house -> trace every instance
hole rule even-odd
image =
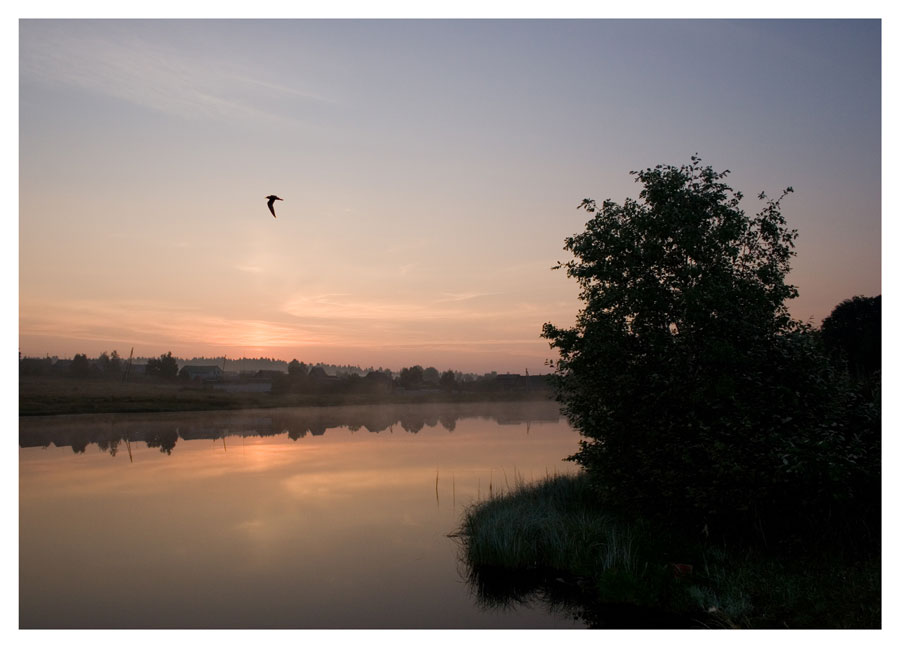
[[[315,366],[310,369],[308,376],[313,383],[332,382],[340,381],[338,377],[329,375],[321,366]]]

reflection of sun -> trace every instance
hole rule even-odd
[[[422,471],[416,467],[393,469],[389,475],[380,469],[363,468],[356,470],[335,470],[297,473],[282,479],[280,485],[292,498],[303,499],[314,497],[320,499],[347,499],[361,493],[371,492],[390,487],[404,489],[412,493],[428,480],[422,478]]]

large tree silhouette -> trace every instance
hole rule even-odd
[[[598,492],[613,501],[701,529],[761,529],[764,518],[837,492],[834,483],[856,469],[846,457],[859,430],[842,421],[844,400],[832,370],[807,327],[790,319],[785,302],[798,293],[786,280],[796,236],[781,214],[781,197],[773,201],[761,193],[762,209],[750,217],[741,208],[743,196],[724,183],[728,171],[718,172],[694,157],[684,167],[661,166],[634,173],[642,188],[638,198],[623,202],[584,200],[580,206],[592,215],[583,232],[565,240],[575,259],[559,265],[580,284],[583,306],[572,329],[545,324],[542,335],[560,352],[554,380],[566,414],[584,438],[574,458],[595,478]]]

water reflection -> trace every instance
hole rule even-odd
[[[75,454],[84,453],[91,443],[115,458],[122,443],[129,444],[139,441],[170,456],[179,440],[221,439],[227,451],[226,436],[263,437],[285,434],[295,442],[307,436],[322,436],[330,429],[346,428],[355,433],[364,429],[371,433],[392,433],[399,431],[416,434],[427,428],[441,427],[452,433],[461,418],[483,418],[501,425],[529,425],[534,422],[556,422],[561,420],[557,404],[549,400],[510,403],[410,404],[299,408],[141,415],[128,414],[84,415],[23,418],[20,422],[19,447],[70,447]]]
[[[454,539],[449,538],[466,506],[517,481],[575,469],[562,459],[577,449],[578,437],[552,403],[436,405],[286,409],[162,415],[70,416],[20,419],[19,500],[19,609],[22,628],[522,628],[579,627],[571,617],[525,606],[491,610],[478,606],[461,573]]]
[[[667,612],[661,609],[626,603],[611,603],[603,599],[579,579],[552,571],[526,570],[518,571],[485,567],[473,567],[462,554],[460,558],[465,570],[467,583],[478,605],[485,610],[503,611],[526,607],[543,609],[549,614],[566,617],[593,629],[680,629],[701,627],[694,617]]]

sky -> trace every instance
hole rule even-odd
[[[568,259],[563,240],[583,230],[588,214],[576,208],[583,198],[623,200],[641,190],[628,171],[688,161],[693,153],[728,176],[751,215],[762,206],[755,196],[793,187],[782,212],[799,234],[790,280],[800,291],[789,307],[794,317],[817,325],[842,299],[881,293],[882,57],[879,20],[60,20],[19,21],[18,230],[19,352],[25,356],[118,354],[253,357],[391,368],[419,365],[460,371],[542,373],[553,354],[539,333],[544,322],[570,326],[580,306],[576,283],[551,266]],[[264,198],[279,195],[274,219]]]

